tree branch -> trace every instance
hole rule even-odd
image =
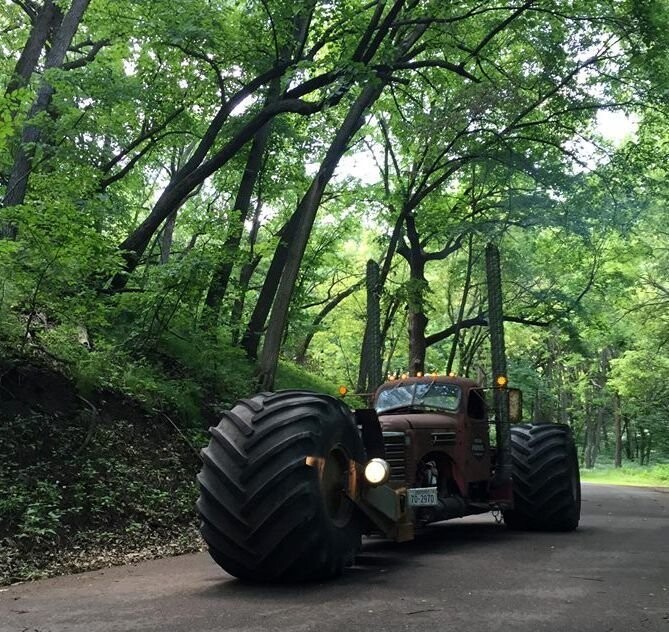
[[[423,60],[407,62],[401,62],[392,65],[392,67],[388,69],[393,71],[402,70],[415,70],[425,68],[439,68],[448,70],[457,74],[475,83],[480,83],[480,79],[465,70],[462,64],[455,64],[445,60],[431,59],[429,60]]]
[[[484,327],[489,325],[486,313],[482,313],[474,317],[466,319],[459,323],[454,324],[447,328],[439,332],[426,337],[426,346],[430,346],[446,339],[463,329],[467,329],[475,327]],[[504,322],[512,322],[530,326],[542,327],[546,327],[550,326],[550,322],[517,316],[503,316]]]
[[[511,23],[531,7],[531,5],[535,3],[535,0],[528,0],[518,8],[509,16],[498,24],[486,35],[472,52],[469,59],[476,57],[487,44]]]
[[[93,61],[103,47],[109,45],[110,41],[111,40],[106,39],[96,42],[92,42],[88,44],[90,48],[87,53],[72,61],[63,64],[62,68],[65,70],[70,70],[82,67]],[[82,42],[78,47],[69,49],[72,50],[77,50],[83,47],[84,45]]]
[[[153,137],[158,133],[162,131],[176,118],[184,111],[185,107],[181,106],[168,116],[164,121],[144,130],[140,135],[128,144],[129,145],[99,168],[103,173],[107,173],[127,156],[136,148],[145,141]]]
[[[425,257],[426,261],[433,261],[446,259],[449,256],[460,249],[467,233],[463,233],[456,238],[448,241],[446,245],[441,249],[434,252],[426,253]]]

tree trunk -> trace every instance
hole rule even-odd
[[[366,392],[366,386],[368,381],[369,371],[368,361],[369,357],[367,352],[369,345],[370,332],[367,325],[364,330],[362,343],[359,357],[358,376],[356,386],[356,392],[362,393]]]
[[[428,286],[425,274],[425,266],[428,261],[442,260],[460,248],[462,237],[450,242],[440,251],[429,253],[424,251],[416,226],[413,212],[416,207],[411,205],[416,203],[415,200],[421,198],[422,193],[414,193],[411,201],[406,201],[402,215],[404,219],[409,246],[401,240],[398,246],[398,252],[409,262],[410,277],[407,288],[408,300],[409,342],[409,374],[414,375],[425,372],[425,359],[428,342],[426,335],[428,320],[425,310],[425,296],[428,290]]]
[[[570,417],[569,413],[570,403],[570,394],[566,388],[565,389],[564,379],[561,372],[561,377],[559,395],[559,422],[566,425],[570,424]]]
[[[409,344],[409,371],[411,375],[417,375],[425,372],[425,360],[426,352],[425,335],[428,319],[424,312],[421,309],[410,306],[408,316]]]
[[[375,391],[381,383],[382,362],[381,353],[380,308],[380,297],[379,292],[380,272],[379,265],[373,260],[368,260],[367,265],[366,279],[367,293],[366,312],[367,316],[366,321],[368,333],[365,353],[367,357],[366,364],[368,377],[364,392],[370,393]]]
[[[278,288],[282,273],[289,256],[288,240],[293,233],[298,230],[301,222],[301,208],[299,206],[279,232],[279,240],[254,309],[241,341],[241,345],[244,349],[248,358],[253,360],[257,359],[260,340]]]
[[[401,305],[400,297],[394,296],[389,299],[387,304],[381,329],[381,345],[382,349],[385,349],[388,333],[396,317],[398,311]]]
[[[465,281],[457,319],[457,324],[462,323],[470,289],[473,266],[473,236],[470,235],[468,243],[468,260]],[[453,366],[460,338],[461,329],[458,328],[454,334],[446,369],[446,373],[449,374],[453,371]]]
[[[622,432],[625,436],[625,440],[624,445],[626,458],[631,461],[633,458],[632,447],[630,437],[630,421],[628,416],[623,416],[623,428]]]
[[[583,456],[584,458],[584,465],[586,469],[592,469],[594,466],[594,462],[592,457],[594,441],[594,422],[591,413],[591,407],[588,401],[586,403],[583,412],[585,421],[584,444]]]
[[[34,154],[34,145],[41,139],[41,131],[35,126],[28,123],[24,128],[21,139],[21,144],[17,152],[8,180],[7,188],[2,206],[9,207],[22,204],[25,199],[28,181],[32,167],[32,158]],[[47,53],[45,63],[45,71],[62,66],[67,52],[86,10],[90,0],[73,0],[70,8],[63,18]],[[36,98],[31,108],[28,119],[33,119],[49,107],[55,88],[43,80],[38,90]],[[17,229],[16,225],[5,225],[0,230],[2,237],[16,239]]]
[[[622,434],[621,413],[620,398],[618,394],[614,394],[614,430],[615,442],[614,465],[615,468],[620,468],[622,465]]]
[[[596,423],[593,426],[592,446],[591,455],[591,467],[595,467],[599,453],[602,436],[602,430],[604,422],[604,409],[600,406],[597,411]]]
[[[62,18],[62,13],[52,0],[45,0],[33,22],[29,36],[15,67],[14,72],[7,84],[5,91],[7,95],[28,84],[37,67],[41,55],[50,32],[56,27]]]
[[[607,413],[610,417],[611,412],[608,406],[600,405],[600,411],[599,415],[600,421],[599,425],[600,431],[600,443],[602,443],[605,450],[608,451],[609,449],[609,434],[607,424],[606,425]]]
[[[290,243],[288,260],[284,269],[274,302],[259,364],[259,384],[263,390],[272,390],[279,356],[282,334],[285,328],[289,307],[305,250],[324,191],[332,176],[341,157],[345,152],[349,142],[363,124],[365,111],[379,98],[385,84],[378,80],[374,83],[366,86],[350,108],[346,117],[329,148],[316,176],[299,205],[302,220]]]
[[[231,341],[234,346],[240,345],[240,325],[243,314],[250,282],[253,275],[262,258],[260,255],[255,255],[244,263],[240,271],[237,286],[237,293],[232,306],[230,318],[231,337]]]
[[[397,250],[398,244],[401,237],[404,218],[399,213],[388,246],[380,272],[378,284],[378,293],[380,297],[382,294],[388,274],[389,274],[393,258]],[[369,381],[369,375],[368,356],[365,350],[368,348],[370,335],[369,326],[369,322],[366,322],[360,354],[356,392],[367,392],[367,385]],[[391,322],[387,317],[381,329],[380,340],[381,349],[385,344],[385,338]],[[389,313],[393,308],[389,307]]]
[[[426,330],[428,322],[424,307],[427,284],[425,276],[425,267],[427,259],[420,243],[420,239],[415,224],[415,219],[410,209],[406,207],[402,213],[407,230],[409,245],[401,241],[398,246],[398,252],[408,261],[410,274],[407,289],[408,325],[409,347],[408,370],[410,375],[416,375],[425,371],[426,339]]]
[[[495,244],[488,243],[485,250],[486,268],[486,282],[488,293],[488,310],[493,386],[493,396],[495,408],[496,450],[495,484],[502,486],[511,482],[511,432],[509,420],[509,404],[507,395],[504,389],[498,387],[497,380],[501,377],[507,378],[507,365],[505,347],[502,285],[499,249]]]
[[[174,231],[177,213],[176,211],[168,217],[160,239],[160,261],[161,265],[166,264],[169,260],[171,253]]]
[[[385,369],[384,373],[387,375],[393,373],[392,363],[397,347],[399,340],[399,336],[395,336],[394,338],[390,338],[390,343],[387,355]],[[403,329],[405,325],[406,317],[407,317],[405,312],[401,324],[401,329]]]
[[[220,308],[228,286],[243,234],[244,227],[251,205],[251,199],[260,175],[268,143],[271,135],[272,125],[270,120],[255,136],[246,163],[234,204],[233,211],[235,217],[231,220],[229,234],[221,250],[221,258],[212,276],[206,297],[205,304],[209,311],[209,317],[204,319],[214,326],[220,316]],[[279,79],[274,79],[270,85],[266,101],[266,105],[273,103],[279,98],[280,84]]]
[[[254,253],[255,246],[260,226],[260,215],[263,207],[261,192],[259,189],[251,229],[248,236],[249,250],[248,257],[240,270],[236,295],[233,304],[230,317],[231,338],[232,344],[236,346],[239,344],[240,326],[244,310],[245,303],[250,281],[254,273],[262,258],[261,256]]]

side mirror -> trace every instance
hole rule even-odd
[[[509,419],[510,423],[516,424],[522,422],[522,392],[520,389],[512,388],[507,389],[508,397],[508,403]]]

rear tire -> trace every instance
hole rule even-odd
[[[361,538],[358,511],[350,497],[355,495],[356,476],[351,462],[363,463],[365,455],[363,445],[351,413],[339,400],[329,396],[300,391],[284,391],[273,394],[264,393],[239,402],[231,411],[225,413],[218,427],[210,429],[212,436],[209,446],[202,451],[203,466],[198,478],[200,493],[197,506],[201,519],[201,533],[213,558],[224,570],[238,578],[255,581],[295,581],[321,579],[340,574],[347,563],[352,563]]]
[[[576,450],[570,428],[564,424],[525,424],[511,427],[514,509],[503,512],[505,523],[509,528],[551,531],[572,531],[579,525],[581,502],[580,475]]]

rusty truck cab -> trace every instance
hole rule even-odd
[[[395,487],[437,484],[441,494],[456,494],[470,501],[486,502],[495,450],[490,447],[488,414],[482,389],[475,381],[466,378],[446,376],[405,377],[388,381],[377,389],[373,401],[382,430],[386,459],[391,467],[390,485]]]

